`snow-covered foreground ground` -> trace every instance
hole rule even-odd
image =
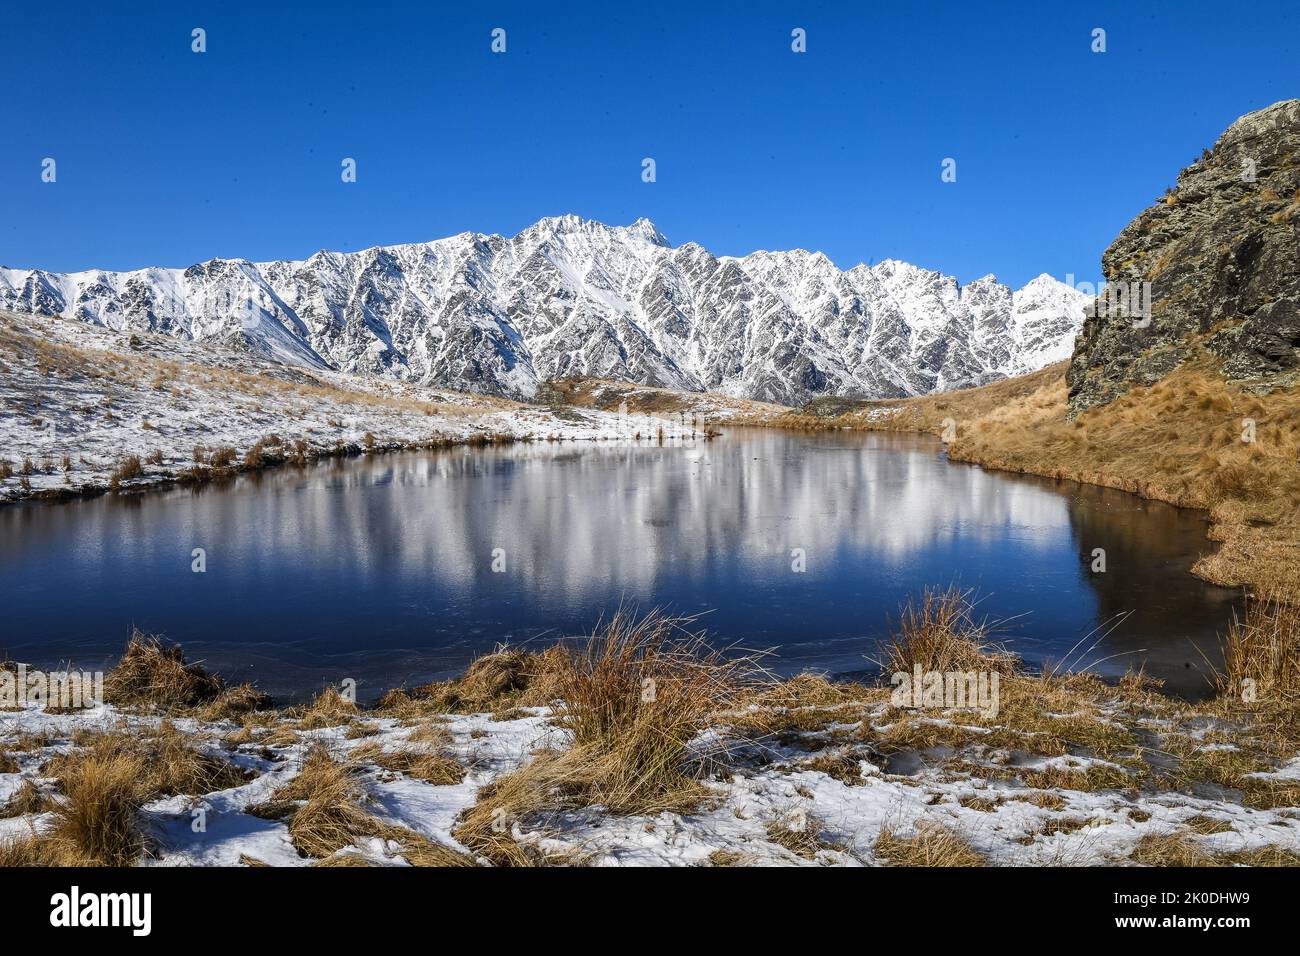
[[[883,703],[799,707],[791,726],[815,727],[754,740],[734,750],[729,765],[705,780],[709,795],[694,812],[617,816],[598,807],[559,809],[508,821],[502,832],[555,862],[591,865],[885,865],[899,862],[894,844],[940,828],[957,835],[980,862],[995,865],[1131,865],[1167,855],[1169,846],[1219,865],[1252,861],[1251,855],[1267,850],[1275,863],[1300,861],[1300,810],[1252,808],[1225,796],[1211,797],[1141,786],[1076,789],[1063,785],[1027,786],[1020,777],[1058,773],[1061,781],[1086,778],[1093,770],[1124,775],[1124,766],[1101,758],[1070,755],[1035,757],[997,747],[975,747],[961,772],[954,772],[953,749],[943,744],[896,749],[882,770],[878,747],[906,721],[914,730],[957,730],[951,713],[921,719]],[[501,712],[398,717],[365,710],[314,730],[288,713],[252,724],[174,717],[173,724],[191,745],[244,771],[246,783],[216,792],[153,799],[140,812],[149,848],[139,862],[145,865],[309,865],[320,861],[298,851],[287,821],[247,812],[269,803],[299,773],[310,750],[324,747],[336,761],[352,764],[359,806],[378,820],[473,857],[455,835],[459,819],[489,786],[547,749],[564,749],[568,738],[548,707],[510,708]],[[33,709],[0,714],[0,808],[29,780],[53,801],[62,800],[49,763],[106,733],[145,738],[157,732],[162,718],[132,715],[104,705],[83,712],[52,714]],[[431,725],[465,775],[460,782],[437,784],[378,766],[375,754],[425,751]],[[374,865],[407,865],[398,842],[366,835],[331,855]],[[48,831],[55,817],[48,809],[0,818],[0,843]],[[1300,761],[1293,759],[1266,773],[1279,785],[1296,778]],[[1212,742],[1213,722],[1194,721],[1207,750],[1232,746]],[[1018,779],[995,772],[1011,761]]]
[[[687,408],[664,414],[543,407],[329,371],[305,371],[244,351],[151,334],[118,332],[74,320],[0,313],[0,502],[36,495],[59,496],[109,488],[116,470],[123,490],[210,475],[223,469],[253,467],[252,463],[473,441],[650,441],[701,438],[711,422],[751,409],[752,403],[703,395],[690,397]]]

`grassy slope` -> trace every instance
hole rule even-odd
[[[1252,585],[1261,596],[1293,594],[1300,580],[1300,387],[1287,388],[1268,395],[1252,395],[1222,379],[1208,358],[1186,366],[1153,386],[1136,388],[1109,405],[1089,410],[1070,422],[1066,418],[1065,362],[1026,376],[978,388],[895,402],[876,402],[832,420],[832,424],[873,429],[942,432],[945,419],[951,419],[956,438],[949,445],[949,457],[991,468],[1099,484],[1181,506],[1209,509],[1213,523],[1209,537],[1222,543],[1219,551],[1197,563],[1195,574],[1229,586]],[[1243,441],[1247,418],[1255,421],[1254,442]]]

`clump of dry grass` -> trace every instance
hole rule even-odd
[[[104,678],[104,695],[106,702],[122,707],[140,707],[166,711],[197,706],[214,701],[224,691],[224,683],[220,677],[209,673],[197,664],[186,664],[181,647],[164,644],[160,638],[134,630],[119,664]]]
[[[585,645],[554,662],[554,694],[566,702],[562,723],[572,738],[569,751],[542,754],[522,769],[497,780],[464,816],[456,834],[463,844],[495,861],[513,864],[535,862],[535,856],[515,845],[502,821],[523,822],[541,810],[598,804],[615,813],[650,813],[694,808],[708,793],[696,779],[716,754],[694,753],[689,746],[721,710],[734,706],[753,676],[750,658],[729,658],[709,646],[702,635],[686,629],[687,622],[653,613],[639,618],[622,611],[598,628]]]
[[[305,708],[298,711],[301,721],[300,725],[302,729],[309,730],[337,726],[351,721],[360,713],[354,701],[344,696],[335,687],[327,687]]]
[[[1300,592],[1273,598],[1248,600],[1243,616],[1235,616],[1222,642],[1224,662],[1222,673],[1217,674],[1219,689],[1222,693],[1243,701],[1268,700],[1275,702],[1293,701],[1300,697]]]
[[[1066,801],[1056,794],[1046,791],[1030,791],[1025,793],[1017,793],[1009,795],[1007,799],[1013,801],[1021,801],[1030,803],[1042,809],[1061,810],[1067,806]]]
[[[144,470],[140,458],[136,456],[127,456],[120,459],[109,478],[110,488],[116,491],[124,481],[143,476]]]
[[[341,849],[353,845],[360,837],[377,835],[376,819],[354,803],[348,790],[322,787],[295,811],[288,825],[292,842],[302,855],[313,857],[327,857]]]
[[[322,747],[316,746],[307,752],[299,774],[283,787],[276,790],[268,803],[247,808],[247,812],[272,819],[290,817],[288,827],[292,841],[302,855],[331,861],[325,865],[364,864],[364,859],[345,859],[338,854],[367,836],[397,843],[398,853],[414,866],[473,866],[475,861],[464,853],[430,840],[405,828],[384,823],[362,808],[362,795],[355,779],[358,769],[355,764],[337,761]]]
[[[1093,792],[1103,790],[1134,791],[1140,783],[1140,773],[1126,771],[1123,767],[1108,764],[1095,763],[1080,767],[1067,767],[1055,766],[1039,770],[1022,771],[1019,775],[1025,785],[1036,790],[1070,790],[1082,792]]]
[[[251,684],[244,683],[234,687],[223,690],[218,697],[205,707],[199,714],[200,718],[207,721],[217,721],[246,716],[255,712],[269,709],[273,702],[270,696],[263,693]]]
[[[30,780],[25,780],[21,785],[0,808],[0,818],[10,818],[41,813],[54,808],[55,803]]]
[[[969,794],[960,798],[958,802],[962,807],[982,812],[992,812],[1005,802],[1005,797],[1000,796],[992,797],[976,794]]]
[[[580,802],[583,783],[558,763],[559,753],[547,752],[537,756],[524,769],[502,776],[480,789],[476,803],[463,813],[453,833],[458,841],[497,866],[528,867],[545,864],[545,857],[537,848],[520,844],[513,837],[514,828],[544,810]]]
[[[281,724],[272,727],[262,736],[258,739],[258,743],[266,747],[285,747],[297,745],[302,740],[296,730],[288,725]]]
[[[564,649],[557,646],[539,654],[506,648],[480,657],[471,663],[462,677],[410,689],[396,689],[385,694],[376,705],[377,709],[400,717],[413,718],[433,713],[502,713],[521,706],[542,706],[550,703],[558,697],[554,682],[555,672],[566,656]]]
[[[984,857],[951,828],[932,822],[919,823],[912,835],[902,836],[895,830],[888,828],[882,830],[875,847],[875,854],[892,866],[919,867],[979,867],[987,864]]]
[[[709,725],[718,711],[734,704],[752,675],[750,658],[729,658],[708,645],[704,635],[686,630],[687,622],[651,613],[639,619],[621,611],[598,630],[582,649],[570,654],[556,676],[556,694],[566,702],[563,724],[573,735],[573,748],[595,764],[599,783],[592,795],[615,811],[637,812],[672,808],[680,798],[695,791],[689,766],[700,756],[688,753],[687,745]]]
[[[426,721],[415,726],[408,734],[406,739],[408,743],[438,747],[448,747],[453,741],[453,736],[450,730],[441,724],[433,721]]]
[[[754,731],[766,735],[785,735],[822,730],[831,724],[853,724],[863,719],[867,707],[889,701],[890,689],[866,687],[860,684],[834,682],[816,674],[800,674],[788,679],[779,681],[758,681],[755,686],[745,688],[739,697],[735,708],[721,715],[726,724],[736,730]]]
[[[53,813],[52,825],[43,833],[0,842],[0,866],[131,866],[147,846],[139,825],[138,812],[144,797],[139,781],[145,766],[139,757],[126,755],[100,756],[92,755],[73,764],[62,781],[65,799],[49,806]]]
[[[816,860],[820,854],[830,851],[844,852],[845,846],[826,838],[824,825],[815,817],[801,814],[788,818],[784,818],[767,825],[766,834],[769,841],[778,845],[803,859]]]
[[[373,763],[385,770],[398,773],[436,785],[451,785],[459,783],[464,779],[465,770],[451,755],[440,749],[411,749],[386,750],[380,743],[368,743],[353,749],[350,754],[351,760]]]
[[[530,675],[528,655],[518,651],[504,650],[478,658],[473,662],[461,679],[456,682],[456,686],[450,698],[459,708],[478,705],[496,704],[509,695],[526,690]]]
[[[357,852],[349,850],[342,850],[311,864],[312,867],[325,867],[329,868],[342,867],[371,867],[378,865]]]
[[[734,867],[747,865],[748,858],[742,853],[725,849],[719,849],[712,852],[708,857],[709,865],[717,867]]]
[[[1271,845],[1251,850],[1236,851],[1215,856],[1215,864],[1220,865],[1240,865],[1256,867],[1300,867],[1300,855],[1294,851]]]
[[[1198,843],[1184,832],[1149,834],[1139,840],[1129,857],[1133,863],[1145,866],[1168,867],[1204,867],[1217,865],[1215,859],[1203,850]]]
[[[414,832],[403,828],[392,828],[386,832],[386,837],[400,844],[399,854],[413,867],[461,868],[477,866],[478,862],[471,855],[441,843],[433,841]]]
[[[82,749],[54,756],[42,769],[42,774],[59,778],[66,793],[66,780],[75,776],[80,765],[90,759],[108,763],[114,760],[137,761],[142,768],[137,781],[142,797],[146,799],[179,794],[201,795],[241,785],[249,779],[249,775],[220,757],[205,752],[194,746],[191,740],[169,721],[164,721],[155,732],[142,734],[107,732],[93,732],[78,739]]]
[[[1197,835],[1212,835],[1232,831],[1234,828],[1231,822],[1201,814],[1197,814],[1186,818],[1181,822]]]
[[[1013,673],[1018,659],[989,641],[991,626],[986,620],[976,620],[973,591],[950,587],[945,589],[925,588],[919,602],[909,601],[902,610],[899,623],[884,651],[882,669],[887,674],[902,672],[910,674],[918,666],[922,672],[986,672]]]
[[[19,868],[30,868],[61,865],[52,855],[49,843],[35,836],[13,835],[0,839],[0,869]]]
[[[866,756],[851,748],[837,748],[819,754],[800,763],[799,769],[822,772],[848,786],[859,786],[865,784],[867,780],[862,771],[862,764]]]
[[[274,819],[293,813],[288,828],[295,847],[305,856],[326,857],[354,843],[360,836],[373,835],[377,821],[357,805],[357,791],[352,777],[356,768],[335,760],[325,748],[316,745],[305,754],[298,775],[274,792],[268,804],[249,806],[245,812]]]

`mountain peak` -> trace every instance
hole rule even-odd
[[[519,232],[515,238],[531,234],[567,234],[581,231],[584,227],[594,223],[590,220],[586,220],[575,214],[564,214],[543,217]]]
[[[639,217],[630,225],[622,228],[627,234],[660,246],[669,247],[668,241],[649,218]]]
[[[614,234],[667,247],[668,242],[650,219],[643,217],[626,226],[611,226],[598,220],[590,219],[573,214],[544,217],[520,232],[515,238],[546,236],[565,236]]]

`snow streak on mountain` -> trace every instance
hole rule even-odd
[[[1043,274],[1015,293],[989,276],[961,287],[954,278],[894,260],[841,271],[822,253],[758,251],[742,258],[715,256],[694,242],[673,248],[648,219],[614,228],[571,215],[543,219],[512,238],[468,233],[426,243],[379,247],[355,253],[320,252],[303,261],[212,260],[181,269],[59,274],[0,268],[0,309],[74,318],[120,330],[137,330],[234,344],[287,362],[527,399],[545,379],[584,374],[686,390],[705,390],[794,405],[821,394],[895,398],[974,385],[1031,371],[1070,356],[1088,298],[1082,293]]]

